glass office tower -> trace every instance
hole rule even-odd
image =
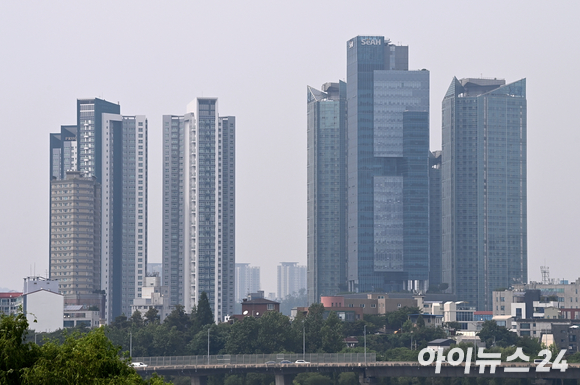
[[[526,83],[525,78],[510,84],[498,79],[458,79],[454,78],[443,100],[442,107],[442,159],[441,164],[442,200],[442,282],[447,283],[460,300],[467,301],[480,310],[492,310],[492,291],[504,287],[527,282],[527,220],[526,161]]]
[[[318,303],[323,295],[334,295],[341,291],[346,291],[346,256],[347,252],[346,241],[347,188],[346,183],[346,83],[342,82],[336,83],[327,83],[322,86],[322,92],[309,86],[307,90],[307,136],[308,140],[307,159],[308,190],[307,195],[308,236],[307,273],[307,281],[308,303]]]
[[[408,47],[391,44],[389,40],[381,36],[357,36],[347,42],[347,84],[348,138],[347,162],[348,168],[348,254],[347,277],[349,291],[360,291],[427,290],[429,277],[429,74],[428,70],[408,71]]]

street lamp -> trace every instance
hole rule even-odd
[[[364,352],[365,366],[367,362],[367,357],[366,340],[366,323],[364,326]]]
[[[303,319],[303,360],[305,360],[305,324]]]

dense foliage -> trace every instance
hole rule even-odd
[[[24,315],[0,315],[0,384],[133,384],[163,384],[162,380],[156,377],[148,381],[144,381],[129,364],[129,360],[119,357],[119,351],[105,335],[104,329],[100,328],[95,329],[83,335],[79,331],[64,336],[64,342],[55,341],[46,341],[40,346],[24,340],[29,325]]]

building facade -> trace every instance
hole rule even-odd
[[[235,302],[237,303],[241,303],[243,299],[247,298],[247,294],[259,292],[260,288],[260,266],[252,266],[248,263],[235,263]]]
[[[381,36],[357,36],[347,42],[347,111],[348,143],[347,147],[348,219],[348,257],[347,272],[348,290],[361,292],[372,291],[427,290],[429,278],[429,76],[428,70],[408,71],[408,47],[391,44],[389,40]]]
[[[51,180],[50,265],[50,279],[58,281],[59,291],[62,295],[73,294],[81,295],[90,294],[101,289],[101,221],[100,212],[101,208],[100,187],[95,177],[83,177],[80,171],[66,171],[66,179],[55,179]]]
[[[454,78],[443,100],[442,115],[442,157],[441,161],[442,229],[442,275],[441,282],[449,284],[449,290],[454,292],[458,298],[482,310],[492,310],[492,291],[497,288],[506,288],[515,284],[527,282],[527,212],[526,169],[526,84],[524,79],[506,85],[504,80],[490,79],[459,79]]]
[[[183,304],[188,313],[196,305],[202,292],[206,292],[216,320],[223,320],[224,316],[233,314],[235,289],[235,117],[218,117],[217,98],[198,98],[188,106],[188,112],[183,116],[163,115],[164,197],[163,228],[163,285],[168,286],[171,304]]]
[[[94,178],[101,205],[93,211],[100,228],[98,234],[100,245],[94,247],[100,264],[93,273],[101,278],[97,289],[105,292],[104,318],[109,322],[122,313],[129,314],[132,301],[138,297],[143,280],[147,258],[147,119],[143,116],[120,116],[120,106],[98,98],[77,100],[77,126],[61,126],[61,134],[51,134],[50,141],[51,158],[50,175],[52,180],[65,180],[67,171],[78,171],[81,178]],[[68,249],[68,264],[75,256],[76,250]],[[66,295],[82,295],[73,290],[67,290]],[[51,222],[51,240],[56,235]],[[71,210],[61,212],[64,216],[75,212]],[[51,274],[57,270],[50,266]],[[69,219],[76,221],[74,217],[70,215]]]
[[[73,125],[71,126],[61,126],[61,133],[50,133],[50,179],[65,179],[67,171],[76,171],[78,158],[77,157],[77,127]]]
[[[346,290],[347,220],[346,149],[346,83],[342,82],[336,83],[325,83],[320,91],[308,86],[307,91],[307,136],[308,140],[307,159],[308,190],[307,195],[307,228],[308,234],[307,275],[308,303],[319,302],[321,296],[332,295]]]
[[[282,300],[288,296],[298,294],[301,290],[306,289],[306,281],[307,275],[306,266],[302,266],[298,265],[298,262],[281,262],[277,267],[277,294],[279,299]]]
[[[430,227],[429,240],[430,238],[429,249],[430,258],[429,265],[429,289],[439,292],[445,289],[445,286],[440,286],[442,283],[441,279],[442,273],[441,246],[442,211],[441,210],[441,151],[430,152],[429,187],[429,219]]]

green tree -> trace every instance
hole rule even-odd
[[[39,355],[39,350],[38,346],[32,343],[22,343],[27,333],[28,323],[24,314],[12,315],[8,315],[0,314],[0,384],[19,384],[22,371],[33,366]]]
[[[387,323],[389,328],[395,330],[400,329],[404,322],[408,319],[410,314],[420,314],[421,310],[417,307],[403,307],[395,311],[387,314]]]
[[[423,316],[420,314],[417,319],[416,326],[420,329],[425,328],[425,322]]]
[[[504,327],[496,325],[498,324],[492,320],[488,320],[483,322],[482,329],[477,334],[482,342],[485,342],[487,348],[489,348],[493,345],[496,345],[500,347],[505,347],[513,345],[517,343],[518,339],[517,334],[508,330]]]
[[[130,319],[131,325],[138,328],[143,326],[144,325],[144,321],[142,317],[142,315],[140,311],[136,310],[133,314]]]
[[[335,353],[340,351],[345,347],[344,338],[342,331],[343,325],[340,319],[334,311],[332,311],[324,322],[324,326],[320,329],[320,333],[322,340],[322,351],[326,353]]]
[[[344,372],[339,374],[338,379],[338,385],[359,385],[358,373],[348,372]]]
[[[401,327],[401,329],[404,333],[408,333],[412,331],[413,329],[413,324],[410,319],[407,319],[403,324]]]
[[[331,385],[332,381],[330,378],[319,373],[299,373],[294,379],[294,384],[301,385]]]
[[[567,357],[567,359],[566,359],[568,363],[580,363],[580,352],[577,352]]]
[[[144,316],[145,320],[145,324],[159,323],[160,321],[160,317],[158,314],[158,310],[153,307],[150,307]]]
[[[308,314],[304,320],[304,325],[306,336],[306,351],[311,353],[322,352],[322,337],[320,332],[324,324],[324,305],[320,304],[313,304],[309,307]],[[302,333],[300,333],[301,337]]]
[[[128,319],[124,314],[121,314],[114,319],[112,323],[111,321],[110,327],[113,328],[121,330],[127,329],[130,327],[131,323]]]
[[[260,326],[257,320],[253,317],[246,317],[241,321],[236,322],[231,326],[229,336],[225,347],[228,354],[255,354],[258,349],[259,330]]]
[[[205,326],[210,324],[214,324],[214,318],[209,301],[208,297],[206,292],[202,292],[200,296],[196,310],[195,320],[195,324],[194,326],[196,331],[201,330]]]
[[[177,304],[174,309],[164,320],[163,325],[169,328],[176,327],[177,330],[184,333],[189,331],[192,325],[191,319],[185,312],[185,308],[183,305]]]
[[[290,318],[278,312],[270,311],[261,316],[258,321],[258,330],[257,353],[269,354],[287,351],[292,351],[295,346],[295,337],[292,332]]]
[[[127,361],[119,358],[119,349],[115,347],[107,337],[103,328],[98,328],[81,337],[77,332],[68,336],[62,345],[52,342],[44,344],[40,350],[40,356],[33,367],[24,369],[22,384],[133,384],[141,384],[145,383],[133,368],[129,366]],[[163,383],[159,378],[154,378],[149,382],[156,384]]]
[[[418,361],[418,350],[411,350],[407,348],[403,347],[399,347],[385,351],[385,361]]]

